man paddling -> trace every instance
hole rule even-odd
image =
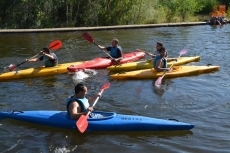
[[[112,56],[116,62],[121,60],[123,58],[122,49],[119,45],[118,46],[119,40],[117,39],[113,39],[112,42],[112,46],[106,47],[98,45],[99,48],[103,50],[110,51],[111,58]]]
[[[166,71],[170,71],[170,68],[167,68],[167,61],[177,61],[177,60],[176,58],[172,58],[167,60],[166,58],[166,54],[167,54],[165,49],[163,46],[160,50],[159,48],[159,55],[156,55],[154,59],[154,69],[159,72]]]
[[[88,112],[93,110],[93,107],[90,107],[90,103],[93,103],[96,99],[96,98],[101,96],[101,94],[100,92],[96,95],[92,97],[87,99],[85,97],[87,93],[87,88],[84,84],[80,83],[75,86],[75,95],[72,96],[68,98],[66,104],[67,112],[70,118],[74,120],[75,120],[79,119],[81,115],[86,115]],[[91,113],[90,116],[90,117],[94,118],[98,118],[99,117],[98,115],[100,114],[95,114]]]
[[[32,62],[43,61],[44,59],[44,63],[45,67],[53,67],[57,65],[58,64],[58,60],[57,56],[53,53],[51,53],[51,51],[47,48],[42,48],[44,49],[40,52],[40,55],[43,55],[39,57],[40,58],[26,59],[27,62]]]

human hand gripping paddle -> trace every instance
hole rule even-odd
[[[161,85],[162,80],[168,71],[165,71],[164,74],[155,81],[155,86],[157,86]],[[177,61],[180,56],[187,53],[187,49],[184,49],[180,51],[180,55],[177,57],[176,61]],[[176,62],[174,62],[170,67],[170,69],[171,69]]]
[[[52,41],[49,45],[49,49],[53,50],[53,51],[57,50],[62,47],[62,42],[59,40],[54,40],[56,41]],[[23,62],[16,65],[17,64],[11,64],[3,69],[5,70],[3,71],[12,71],[17,67],[27,62],[28,61],[23,61]],[[28,59],[29,60],[34,58],[40,54],[39,52],[38,54],[37,54],[34,56]]]
[[[120,65],[114,58],[102,49],[100,48],[98,44],[95,43],[93,37],[88,33],[86,32],[82,34],[83,38],[92,43],[93,43],[105,53],[114,61],[119,65]]]
[[[87,111],[89,112],[85,115],[81,115],[80,117],[76,123],[77,128],[78,128],[81,133],[84,133],[88,126],[88,121],[87,119],[90,113],[90,111]],[[100,90],[100,94],[102,94],[104,90],[108,89],[110,87],[110,83],[107,83],[103,85]],[[94,102],[92,106],[93,107],[94,107],[99,99],[99,95]]]

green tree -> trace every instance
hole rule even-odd
[[[188,18],[188,17],[192,16],[196,13],[200,11],[203,7],[202,2],[201,4],[199,0],[175,0],[177,13],[179,16],[180,18],[181,16],[182,21],[186,21]]]

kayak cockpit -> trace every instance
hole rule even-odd
[[[114,112],[106,112],[96,111],[91,112],[95,114],[102,116],[101,117],[95,118],[88,118],[88,121],[94,121],[105,120],[110,119],[116,116],[116,113]]]

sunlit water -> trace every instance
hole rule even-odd
[[[95,109],[103,111],[113,111],[124,114],[134,114],[165,119],[172,118],[185,122],[195,124],[195,128],[189,131],[159,132],[150,132],[146,133],[140,132],[97,132],[81,134],[77,131],[59,129],[9,120],[0,120],[0,153],[23,152],[53,152],[57,153],[62,152],[108,152],[112,153],[123,152],[208,152],[229,152],[230,148],[230,126],[229,122],[230,112],[230,84],[229,77],[230,73],[229,62],[230,56],[229,52],[230,48],[230,25],[213,27],[208,25],[204,26],[178,27],[169,27],[142,29],[99,31],[89,32],[94,38],[95,42],[101,45],[110,45],[112,38],[116,37],[120,40],[120,44],[125,52],[133,51],[139,48],[151,52],[155,49],[155,45],[157,41],[163,42],[170,56],[177,57],[183,48],[187,48],[188,52],[184,56],[192,56],[197,55],[201,56],[201,61],[196,63],[191,63],[188,65],[205,65],[209,64],[221,66],[220,71],[212,73],[195,76],[170,79],[163,79],[162,85],[159,90],[154,87],[155,80],[113,80],[109,78],[107,70],[91,70],[88,72],[80,71],[75,74],[64,74],[51,76],[17,80],[0,83],[0,108],[2,111],[9,110],[66,110],[65,102],[66,98],[74,93],[74,85],[79,82],[84,82],[89,88],[88,94],[91,96],[97,93],[103,84],[110,82],[112,86],[104,92]],[[0,34],[0,66],[2,69],[10,64],[21,63],[25,59],[33,56],[37,53],[52,40],[59,39],[63,42],[63,48],[56,52],[60,63],[89,60],[97,57],[106,55],[94,45],[83,39],[80,32],[72,32],[68,33],[8,34]],[[38,63],[28,63],[24,64],[18,69],[22,69],[42,65],[42,62]]]

